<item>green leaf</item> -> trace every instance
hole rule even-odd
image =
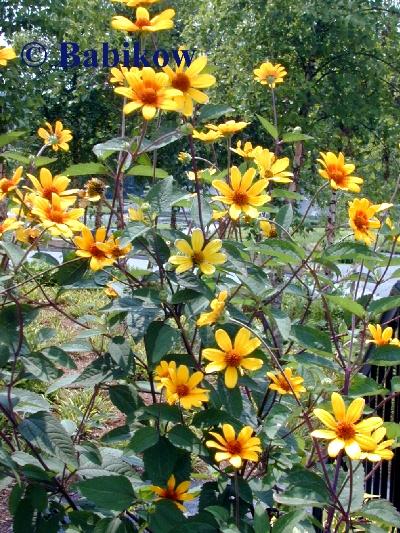
[[[291,321],[289,317],[280,309],[271,308],[269,312],[272,316],[281,335],[283,340],[285,341],[288,339],[291,329]]]
[[[291,337],[302,346],[306,347],[311,351],[321,355],[332,355],[332,346],[330,336],[326,333],[313,327],[300,325],[292,325]]]
[[[289,512],[278,519],[274,524],[272,531],[274,533],[291,533],[296,526],[303,520],[306,515],[306,510],[298,510]]]
[[[322,507],[329,502],[329,495],[324,480],[314,473],[300,466],[296,466],[288,473],[286,481],[288,484],[287,488],[282,492],[274,494],[274,500],[283,505],[292,506],[302,506],[307,507],[311,506],[318,507]]]
[[[159,437],[159,433],[155,428],[151,427],[144,427],[137,430],[134,434],[128,445],[128,449],[132,449],[135,453],[140,453],[153,446],[158,443]]]
[[[179,128],[164,132],[160,136],[155,139],[149,140],[145,139],[142,143],[140,148],[138,152],[138,155],[160,149],[180,139],[186,135]]]
[[[332,302],[332,303],[345,310],[350,312],[350,313],[355,315],[360,318],[363,318],[365,315],[365,310],[361,305],[350,298],[327,294],[326,296],[327,300]]]
[[[210,120],[214,120],[224,115],[227,115],[234,112],[233,108],[227,105],[221,104],[208,104],[203,106],[202,105],[198,118],[198,122],[209,122]]]
[[[117,365],[120,367],[122,371],[134,371],[134,364],[133,353],[130,346],[128,342],[124,337],[120,336],[115,336],[112,340],[108,348],[108,352]]]
[[[99,163],[92,163],[84,163],[73,165],[67,168],[67,169],[61,173],[66,176],[77,176],[98,175],[109,175],[109,170],[105,166]]]
[[[216,426],[223,423],[237,424],[237,420],[224,410],[213,408],[209,408],[209,409],[196,413],[194,417],[192,422],[193,426],[198,427],[207,427]]]
[[[129,169],[126,173],[126,175],[138,176],[151,177],[159,178],[163,179],[169,176],[169,173],[164,170],[160,168],[156,168],[153,172],[153,166],[143,165],[135,165]]]
[[[134,533],[136,531],[131,523],[127,521],[127,519],[123,517],[117,517],[113,518],[104,518],[98,521],[92,533]],[[81,531],[86,531],[86,529],[82,528]]]
[[[371,302],[368,308],[368,312],[375,314],[381,314],[396,307],[400,307],[400,296],[388,296]]]
[[[277,129],[273,124],[266,119],[260,116],[260,115],[256,115],[265,130],[272,136],[274,140],[278,140],[279,136],[278,130]]]
[[[296,133],[292,132],[294,133],[287,133],[283,134],[282,139],[281,139],[283,143],[289,143],[302,141],[311,140],[313,139],[313,137],[305,134],[300,133]]]
[[[201,293],[192,289],[183,289],[178,291],[173,295],[171,299],[171,303],[175,304],[184,303],[194,300],[202,296]]]
[[[138,408],[138,402],[139,400],[137,392],[135,388],[132,384],[117,384],[109,387],[109,394],[111,402],[122,412],[129,416],[135,415],[134,414]]]
[[[349,396],[354,398],[362,396],[367,396],[384,395],[389,391],[373,379],[362,374],[356,374],[352,379],[350,388],[349,392]]]
[[[168,439],[176,446],[184,449],[198,455],[201,451],[201,442],[197,436],[186,426],[180,424],[173,427],[168,433]]]
[[[275,218],[275,222],[287,230],[289,229],[292,223],[293,219],[293,209],[291,204],[289,203],[282,207],[278,212]],[[280,228],[278,228],[279,232]]]
[[[2,241],[1,243],[0,241],[0,246],[4,249],[7,255],[10,259],[14,266],[15,267],[17,267],[21,262],[24,258],[25,254],[25,251],[19,246],[15,244],[7,242]]]
[[[23,131],[19,131],[15,130],[10,132],[3,134],[0,135],[0,148],[9,144],[11,144],[18,140],[21,137],[27,132]]]
[[[38,168],[52,164],[52,163],[57,161],[57,158],[53,158],[41,156],[37,157],[36,156],[33,160],[33,163],[36,168]]]
[[[133,502],[135,495],[131,484],[127,477],[119,475],[113,475],[109,476],[100,476],[79,482],[74,485],[78,488],[82,495],[95,504],[98,508],[121,512],[128,508]]]
[[[165,486],[172,472],[178,481],[190,479],[191,469],[191,459],[189,453],[172,445],[169,440],[164,437],[160,437],[157,444],[145,450],[143,454],[143,459],[145,467],[144,479],[149,479],[155,484],[161,486]]]
[[[96,156],[100,159],[104,160],[114,153],[124,151],[129,151],[130,147],[130,143],[125,139],[120,137],[118,138],[114,138],[102,143],[97,144],[93,147],[93,151]]]
[[[51,413],[41,411],[33,414],[23,420],[19,425],[19,430],[24,438],[44,451],[56,457],[65,463],[76,468],[78,467],[75,451],[72,442],[70,438],[61,424]]]
[[[400,528],[400,514],[390,502],[386,500],[374,499],[367,502],[367,503],[358,514],[360,514],[364,517],[371,520],[376,523],[386,526]]]
[[[400,364],[400,347],[393,345],[386,345],[374,348],[371,354],[364,364],[372,364],[378,366],[396,366]]]
[[[170,210],[172,205],[179,200],[188,196],[188,193],[177,186],[172,176],[164,179],[155,184],[150,190],[144,200],[149,203],[154,211],[160,213],[164,211]]]
[[[150,516],[149,524],[151,533],[169,533],[175,531],[178,527],[186,522],[186,519],[173,502],[164,500],[158,502],[154,512]]]
[[[25,154],[15,151],[6,151],[2,153],[1,152],[0,156],[8,160],[16,161],[22,164],[23,165],[27,166],[30,164],[31,160],[29,156]]]
[[[178,338],[178,331],[170,326],[160,321],[156,321],[151,323],[144,338],[146,352],[149,364],[153,366],[159,362],[171,349]]]
[[[305,352],[294,355],[294,361],[302,365],[309,366],[316,366],[322,368],[326,368],[337,372],[341,370],[338,364],[330,358],[309,353],[310,352]]]
[[[254,529],[254,533],[270,533],[270,525],[268,516],[265,509],[261,504],[257,504],[254,509],[254,521],[253,525]]]

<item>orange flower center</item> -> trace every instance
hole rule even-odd
[[[63,212],[59,210],[55,209],[49,209],[47,212],[47,217],[50,221],[61,224],[64,223],[65,218],[67,218],[67,215]]]
[[[164,490],[163,498],[168,499],[175,501],[181,500],[180,499],[174,489],[170,489],[168,488]]]
[[[0,234],[3,234],[5,230],[6,229],[4,224],[0,224]]]
[[[145,87],[141,95],[141,100],[144,105],[153,105],[157,104],[157,102],[158,98],[156,89],[152,87]]]
[[[224,361],[228,364],[227,365],[232,367],[236,367],[240,366],[240,365],[242,358],[240,355],[232,351],[226,352]]]
[[[141,28],[151,26],[151,24],[150,20],[144,19],[137,19],[135,22],[136,26],[139,28]]]
[[[191,85],[191,83],[189,77],[184,73],[177,73],[175,77],[172,82],[172,86],[176,89],[183,91],[181,92],[186,92],[190,89]]]
[[[234,203],[240,206],[243,206],[248,205],[249,199],[247,193],[239,191],[235,191],[232,199]]]
[[[204,260],[204,256],[203,252],[199,251],[201,252],[194,252],[192,256],[192,259],[195,264],[199,264],[203,262]]]
[[[289,392],[290,390],[291,392],[291,387],[287,380],[282,376],[279,376],[278,379],[280,387],[284,390]]]
[[[346,180],[346,175],[343,168],[339,168],[336,166],[329,166],[328,169],[328,173],[331,179],[338,185],[344,185]]]
[[[181,384],[176,387],[176,392],[179,397],[184,397],[188,395],[190,391],[189,387],[188,386],[184,384]]]
[[[7,180],[1,184],[1,189],[3,193],[7,193],[10,188],[14,186],[14,182],[13,184],[12,180]]]
[[[102,257],[106,257],[104,252],[97,247],[95,243],[91,245],[88,251],[89,251],[92,256],[95,257],[101,258]]]
[[[58,194],[60,192],[54,187],[46,187],[48,188],[43,188],[42,195],[45,198],[51,201],[52,193],[54,193]]]
[[[226,447],[228,452],[229,453],[233,455],[237,455],[241,453],[242,451],[242,446],[240,442],[236,440],[235,440],[228,442]]]
[[[369,227],[369,222],[368,215],[363,211],[357,211],[355,216],[353,220],[356,227],[360,230],[367,230]]]
[[[354,438],[356,432],[355,431],[353,424],[351,424],[347,422],[340,422],[337,424],[336,433],[337,437],[338,437],[344,440],[349,440],[353,438]]]

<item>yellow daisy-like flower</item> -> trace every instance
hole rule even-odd
[[[387,327],[382,330],[381,324],[374,325],[370,324],[369,323],[368,328],[373,338],[367,341],[367,343],[372,343],[378,346],[390,345],[393,337],[393,327]]]
[[[254,160],[257,165],[261,177],[269,181],[273,181],[279,183],[288,183],[292,182],[293,173],[286,170],[289,165],[289,160],[287,157],[279,158],[272,152],[261,147],[256,147],[254,150]]]
[[[235,148],[231,148],[231,151],[237,154],[245,159],[253,159],[255,155],[255,150],[258,149],[262,149],[262,147],[258,146],[253,148],[252,143],[250,142],[245,142],[242,149],[242,141],[239,140],[237,143],[237,147]]]
[[[132,21],[124,16],[114,16],[111,23],[113,29],[131,32],[154,32],[171,29],[174,27],[173,19],[175,15],[175,11],[172,9],[166,9],[153,18],[150,18],[150,13],[145,7],[138,7],[136,10],[136,20]]]
[[[126,256],[132,251],[132,246],[129,242],[127,245],[123,246],[120,245],[120,238],[116,238],[112,236],[105,244],[107,247],[106,251],[109,255],[115,259],[121,258]]]
[[[193,230],[190,245],[185,239],[179,239],[174,243],[181,255],[174,255],[169,258],[169,262],[174,265],[178,265],[176,273],[180,274],[195,267],[199,268],[201,272],[207,275],[212,275],[215,271],[215,265],[222,265],[226,260],[226,255],[220,252],[222,245],[221,239],[214,239],[204,245],[205,241],[203,233],[199,228]]]
[[[41,168],[39,174],[39,179],[30,174],[26,174],[35,188],[35,192],[43,198],[44,198],[50,201],[53,193],[63,197],[72,195],[78,192],[78,189],[72,189],[68,190],[67,188],[71,181],[67,176],[58,175],[53,177],[50,171],[46,168]]]
[[[97,271],[113,264],[115,260],[111,253],[111,245],[107,242],[105,242],[106,234],[106,228],[104,227],[97,229],[94,236],[88,227],[83,227],[81,235],[74,238],[74,243],[77,248],[76,255],[80,257],[90,259],[90,267],[93,271]]]
[[[287,394],[292,395],[299,397],[301,393],[306,392],[305,388],[302,384],[305,380],[300,376],[294,376],[292,373],[292,369],[288,367],[289,368],[284,369],[283,374],[280,372],[275,373],[271,372],[267,372],[267,376],[269,377],[272,382],[269,386],[269,389],[276,391],[280,394],[283,395]]]
[[[319,429],[315,430],[311,433],[311,437],[329,440],[328,453],[330,457],[336,457],[340,451],[344,449],[345,453],[352,459],[360,459],[361,451],[373,451],[376,447],[376,441],[370,436],[371,432],[382,426],[383,420],[379,417],[371,417],[359,421],[364,410],[365,402],[364,398],[357,398],[346,408],[345,402],[340,394],[333,392],[331,398],[331,400],[334,416],[325,410],[320,408],[314,409],[314,415],[329,429]]]
[[[190,481],[185,481],[181,482],[177,487],[176,484],[175,475],[171,475],[168,480],[166,488],[161,487],[152,485],[149,487],[155,494],[159,496],[158,501],[164,499],[171,500],[181,511],[185,512],[186,510],[182,502],[192,500],[197,496],[187,492],[190,487]]]
[[[360,186],[363,182],[362,178],[352,175],[355,169],[355,164],[346,164],[344,156],[341,151],[338,156],[331,152],[324,153],[320,151],[321,159],[316,160],[324,167],[318,170],[320,176],[329,181],[331,188],[335,190],[339,189],[357,193],[361,190]]]
[[[177,158],[179,162],[184,163],[189,163],[191,160],[192,159],[190,154],[186,152],[180,151]]]
[[[127,7],[135,7],[133,8],[143,5],[151,5],[156,3],[160,1],[161,0],[111,0],[114,2],[122,3],[126,4]]]
[[[209,129],[214,131],[219,132],[225,137],[230,137],[234,134],[242,130],[247,127],[249,123],[243,121],[237,122],[233,120],[230,120],[226,122],[218,125],[208,124],[205,126]]]
[[[223,134],[219,131],[210,130],[206,132],[200,132],[194,129],[192,133],[193,138],[201,141],[207,143],[212,143],[218,140],[219,139],[223,138]]]
[[[242,327],[237,333],[233,343],[226,331],[219,329],[215,332],[215,339],[219,349],[213,348],[207,348],[202,351],[202,356],[206,359],[212,362],[205,367],[205,372],[209,373],[221,371],[225,371],[225,385],[229,388],[234,388],[237,383],[239,375],[243,373],[243,369],[252,371],[257,370],[262,367],[263,362],[260,358],[247,357],[260,346],[261,342],[258,338],[252,338],[248,329]]]
[[[5,232],[16,230],[22,225],[22,222],[17,220],[13,218],[8,217],[3,220],[0,221],[0,237],[2,237]]]
[[[197,173],[197,178],[201,180],[204,174],[206,174],[210,176],[214,175],[217,172],[215,168],[210,168],[208,169],[198,170]],[[189,171],[185,174],[187,174],[189,180],[194,181],[195,181],[195,174],[193,171]]]
[[[15,236],[18,241],[24,244],[33,244],[40,235],[41,233],[40,229],[36,227],[22,228],[24,227],[18,227],[15,233]]]
[[[11,179],[4,178],[0,179],[0,201],[4,199],[6,195],[15,190],[22,179],[23,167],[21,166],[16,169]]]
[[[377,462],[383,460],[393,460],[394,454],[392,450],[388,449],[393,445],[394,441],[393,439],[383,440],[386,434],[386,428],[380,427],[371,434],[371,438],[375,441],[376,445],[374,449],[370,451],[362,452],[360,458],[362,460],[366,459],[372,462]]]
[[[228,295],[228,291],[221,291],[216,298],[211,301],[210,305],[211,311],[206,313],[202,313],[196,323],[200,327],[216,323],[224,311],[226,303],[225,303]]]
[[[390,217],[386,217],[385,222],[385,223],[389,228],[389,229],[393,231],[395,228],[395,226],[392,221]],[[396,241],[396,244],[400,244],[400,235],[396,235],[393,237],[393,241]]]
[[[69,143],[73,138],[71,131],[68,129],[64,129],[61,121],[56,121],[54,128],[49,122],[45,123],[47,129],[43,128],[39,128],[37,133],[40,138],[44,140],[44,145],[51,146],[54,151],[62,150],[67,151],[69,150]]]
[[[170,87],[168,76],[164,72],[157,73],[150,67],[145,67],[137,73],[131,72],[126,73],[126,77],[129,87],[118,87],[114,89],[115,93],[125,96],[130,101],[124,107],[124,113],[128,114],[140,109],[145,120],[152,120],[156,114],[157,110],[178,111],[178,105],[174,98],[183,95],[181,91]]]
[[[63,198],[53,193],[50,200],[37,196],[32,195],[32,214],[39,218],[41,225],[46,229],[54,236],[62,236],[66,238],[71,238],[74,232],[80,231],[84,225],[78,220],[84,215],[84,209],[80,208],[68,209],[75,203],[75,198],[68,197]]]
[[[131,221],[145,222],[144,221],[144,213],[142,209],[140,208],[137,209],[133,208],[129,208],[128,211],[129,217]]]
[[[272,223],[266,220],[261,220],[260,222],[260,226],[263,236],[267,238],[273,238],[277,236],[277,233],[276,226]]]
[[[233,220],[237,220],[242,212],[252,218],[257,218],[259,213],[256,207],[262,206],[272,199],[268,194],[262,194],[268,184],[268,180],[261,179],[253,183],[257,171],[253,168],[248,169],[242,176],[239,169],[235,166],[230,169],[229,184],[221,180],[214,180],[211,185],[218,190],[221,194],[220,196],[214,196],[213,200],[221,202],[230,206],[229,211],[230,216]]]
[[[287,74],[286,70],[280,63],[274,64],[270,62],[263,62],[259,68],[254,69],[255,79],[257,81],[263,85],[267,85],[271,88],[275,88],[276,84],[283,83],[283,79]]]
[[[376,236],[373,230],[379,229],[381,225],[380,221],[375,216],[380,210],[380,205],[375,205],[365,198],[359,199],[357,198],[350,202],[348,211],[349,219],[349,224],[353,231],[355,239],[363,241],[368,245],[371,245],[374,240],[375,240]]]
[[[104,292],[108,297],[112,298],[116,298],[119,296],[117,292],[111,285],[107,284],[108,285],[104,288]]]
[[[3,47],[5,48],[0,48],[0,66],[4,66],[3,67],[7,66],[7,62],[16,58],[17,56],[13,48],[9,47]]]
[[[97,202],[104,197],[105,192],[107,188],[106,184],[101,180],[97,178],[92,178],[87,181],[84,187],[82,198],[90,202]]]
[[[154,371],[154,380],[157,381],[162,382],[160,381],[164,378],[168,378],[170,375],[170,370],[176,370],[176,362],[174,361],[166,362],[168,361],[160,361],[159,365],[157,365]],[[158,388],[162,388],[164,386],[161,382],[158,386]]]
[[[168,76],[172,87],[181,91],[182,95],[175,98],[182,113],[187,117],[191,117],[194,110],[193,101],[202,104],[208,103],[208,96],[198,89],[205,89],[210,87],[216,83],[215,77],[209,74],[201,73],[207,65],[207,56],[200,56],[194,60],[185,71],[185,63],[184,59],[174,72],[169,66],[165,66],[163,69]]]
[[[241,468],[243,460],[257,462],[259,459],[259,455],[262,451],[260,438],[253,436],[254,430],[249,426],[244,426],[240,431],[237,436],[232,425],[228,424],[222,424],[222,434],[215,432],[209,432],[216,439],[206,441],[206,446],[210,448],[215,448],[218,450],[214,457],[217,462],[228,461],[233,467],[237,469]]]
[[[161,386],[165,387],[167,402],[171,405],[177,402],[180,404],[183,409],[190,409],[194,407],[201,407],[202,403],[208,401],[208,397],[209,391],[198,387],[203,378],[203,373],[198,371],[190,375],[189,368],[185,365],[180,365],[176,368],[170,365],[169,369],[168,376],[160,379],[161,383]]]

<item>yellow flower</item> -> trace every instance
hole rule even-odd
[[[192,133],[193,138],[201,141],[207,143],[212,143],[219,139],[223,137],[222,133],[219,131],[210,130],[206,132],[200,132],[194,129]]]
[[[204,246],[204,237],[203,232],[197,228],[193,230],[191,238],[191,246],[185,239],[179,239],[174,243],[181,255],[170,256],[169,262],[174,265],[178,265],[176,272],[180,274],[197,266],[205,275],[212,275],[215,271],[215,265],[223,264],[226,260],[226,255],[220,252],[222,245],[221,240],[217,239],[212,240]]]
[[[242,465],[242,461],[245,460],[256,462],[259,460],[259,455],[262,451],[261,446],[261,440],[257,437],[253,436],[253,429],[249,426],[244,426],[237,436],[233,427],[229,424],[223,424],[222,429],[223,435],[215,432],[209,432],[216,439],[206,441],[206,446],[210,448],[215,448],[219,450],[215,455],[216,462],[228,461],[234,468],[239,469]]]
[[[218,220],[223,218],[228,214],[228,210],[213,210],[212,213],[212,219],[214,220]]]
[[[321,159],[316,160],[321,164],[323,168],[318,170],[319,174],[325,179],[329,180],[331,188],[335,190],[339,189],[357,193],[361,190],[360,186],[363,182],[363,179],[352,175],[355,169],[355,164],[345,164],[344,154],[341,151],[338,156],[331,152],[324,153],[320,151]]]
[[[117,2],[126,4],[127,7],[137,7],[146,4],[153,4],[161,0],[112,0],[113,2]]]
[[[16,189],[22,178],[23,167],[21,166],[16,169],[11,179],[4,178],[0,179],[0,201],[4,199],[7,194]]]
[[[374,449],[370,451],[366,451],[361,453],[360,460],[366,459],[372,462],[377,462],[383,460],[389,460],[393,459],[394,453],[392,452],[394,451],[387,449],[393,445],[394,441],[393,439],[383,440],[386,434],[386,428],[380,427],[371,434],[371,438],[375,441],[376,445]]]
[[[50,201],[53,193],[61,197],[72,195],[78,192],[78,189],[74,189],[66,190],[71,181],[67,176],[58,175],[53,177],[50,171],[46,168],[40,168],[39,179],[30,174],[26,174],[34,186],[36,192],[43,198],[44,198]]]
[[[211,176],[215,174],[216,174],[216,169],[214,168],[210,168],[208,169],[198,170],[197,173],[197,178],[201,180],[204,174],[205,175]],[[189,171],[185,174],[187,174],[189,180],[194,181],[195,181],[195,173],[191,171]]]
[[[237,220],[242,212],[252,218],[257,218],[259,213],[256,207],[261,206],[270,201],[271,197],[267,194],[262,194],[269,182],[265,179],[261,179],[252,184],[257,171],[253,168],[248,169],[242,176],[239,169],[234,166],[231,170],[229,179],[230,183],[228,185],[225,181],[219,180],[214,180],[211,185],[218,190],[221,194],[220,196],[214,196],[213,200],[219,201],[230,206],[229,211],[230,216],[233,220]]]
[[[206,127],[211,130],[220,132],[224,137],[229,137],[238,132],[244,129],[249,123],[243,121],[239,122],[235,122],[234,120],[230,120],[226,122],[218,125],[217,126],[212,124],[207,124]]]
[[[272,382],[269,386],[269,389],[279,392],[279,394],[283,395],[288,394],[293,395],[293,394],[297,397],[299,397],[301,393],[306,392],[305,388],[302,384],[305,380],[300,376],[296,376],[292,375],[292,369],[288,367],[289,368],[284,369],[283,374],[280,372],[275,373],[271,372],[267,372],[267,376],[269,377]]]
[[[175,11],[172,9],[166,9],[156,16],[151,18],[148,10],[143,7],[138,7],[136,10],[136,20],[134,21],[122,16],[114,16],[111,25],[113,29],[131,32],[156,32],[162,30],[172,29],[174,26],[173,19],[175,15]]]
[[[237,148],[231,148],[231,151],[237,154],[245,159],[253,159],[255,155],[255,150],[258,149],[263,149],[259,146],[258,146],[254,148],[253,147],[251,142],[245,142],[243,148],[242,147],[242,141],[239,140],[237,143]]]
[[[104,288],[104,292],[108,297],[112,298],[116,298],[119,296],[116,290],[110,284],[106,284],[108,285]]]
[[[260,220],[260,227],[262,231],[263,236],[267,238],[273,238],[277,236],[277,232],[276,228],[274,224],[266,220],[262,220],[261,222]]]
[[[191,156],[189,153],[181,151],[179,153],[177,158],[179,162],[184,163],[189,163],[191,160]]]
[[[15,52],[13,48],[9,47],[4,47],[6,48],[0,48],[0,66],[7,66],[7,62],[10,60],[14,59],[17,57]]]
[[[4,233],[10,231],[18,229],[22,224],[22,222],[17,220],[13,218],[8,217],[3,220],[0,221],[0,237],[2,237]]]
[[[106,251],[112,258],[116,259],[124,257],[129,254],[132,249],[132,246],[129,242],[127,245],[123,246],[120,245],[120,238],[116,238],[112,236],[102,247],[106,246]]]
[[[40,138],[44,139],[44,145],[51,146],[54,151],[58,151],[60,149],[67,151],[69,150],[69,143],[73,138],[70,130],[64,129],[61,121],[56,121],[53,131],[53,126],[47,122],[45,123],[47,130],[43,128],[39,128],[37,132]]]
[[[168,76],[172,87],[181,91],[182,95],[175,98],[178,104],[180,111],[187,117],[191,117],[193,113],[193,101],[202,104],[208,103],[208,96],[199,90],[208,88],[216,83],[215,77],[209,74],[201,73],[207,65],[207,56],[200,56],[194,60],[186,70],[184,69],[185,65],[184,59],[174,72],[169,66],[165,66],[163,69]]]
[[[223,312],[225,308],[225,303],[228,295],[228,291],[222,291],[218,294],[217,298],[212,300],[210,304],[212,311],[206,313],[202,313],[197,321],[197,326],[203,327],[201,326],[211,325],[217,322]]]
[[[330,457],[336,457],[340,451],[344,449],[345,453],[352,459],[360,459],[361,451],[371,451],[375,449],[376,444],[370,434],[384,423],[380,417],[371,417],[358,422],[362,415],[365,404],[364,398],[357,398],[346,408],[343,398],[340,394],[333,392],[331,398],[331,400],[334,416],[323,409],[314,409],[314,415],[329,429],[319,429],[312,432],[311,437],[329,440],[328,453]]]
[[[375,234],[372,230],[380,229],[381,223],[374,215],[380,211],[380,205],[373,205],[368,199],[364,198],[360,199],[357,198],[350,202],[348,211],[350,227],[353,229],[354,235],[356,240],[364,241],[367,245],[371,245],[375,238]]]
[[[106,234],[106,228],[104,227],[97,229],[95,235],[93,235],[89,228],[83,226],[81,236],[75,237],[74,242],[77,248],[76,253],[77,256],[90,259],[90,268],[95,271],[102,269],[105,267],[110,266],[114,263],[115,259],[111,254],[111,245],[105,242]]]
[[[385,223],[389,228],[391,231],[395,230],[395,227],[390,217],[386,217],[385,222]],[[400,235],[396,235],[393,237],[393,241],[396,241],[397,244],[400,244]]]
[[[82,217],[85,210],[81,208],[69,209],[75,201],[75,198],[68,197],[63,198],[53,193],[50,200],[36,196],[32,196],[32,214],[38,217],[42,226],[50,232],[54,236],[61,236],[68,238],[73,237],[73,232],[80,231],[84,224],[77,219]]]
[[[170,370],[176,370],[176,362],[174,361],[166,362],[168,361],[160,361],[159,365],[155,368],[154,375],[154,381],[159,381],[160,383],[163,378],[169,378],[170,374]],[[161,382],[157,387],[161,389],[164,385]]]
[[[140,208],[137,209],[133,208],[129,208],[128,211],[130,220],[133,221],[145,222],[144,221],[144,213],[142,209]]]
[[[376,325],[368,324],[368,328],[373,338],[367,341],[367,343],[372,343],[378,346],[383,346],[391,343],[393,335],[393,327],[386,327],[383,331],[380,324]]]
[[[20,227],[16,230],[15,235],[16,239],[20,242],[24,244],[33,244],[39,236],[41,232],[38,228],[34,227],[24,228]]]
[[[273,64],[270,62],[265,62],[260,65],[260,67],[255,69],[254,68],[255,80],[259,82],[263,85],[267,85],[271,88],[275,88],[276,84],[284,82],[283,78],[287,75],[287,70],[280,64]]]
[[[103,181],[97,178],[92,178],[85,184],[84,189],[83,199],[92,202],[97,202],[104,197],[105,192],[107,187]]]
[[[183,409],[190,409],[193,407],[201,407],[202,403],[208,401],[208,390],[197,387],[203,378],[203,373],[198,371],[190,375],[189,368],[185,365],[180,365],[176,369],[172,366],[169,367],[169,376],[160,379],[161,385],[165,387],[166,393],[166,400],[171,405],[178,402]]]
[[[154,118],[158,109],[169,111],[178,111],[178,105],[173,98],[182,95],[181,91],[170,87],[168,76],[164,73],[157,73],[150,67],[145,67],[137,73],[130,72],[126,74],[126,77],[129,87],[118,87],[114,89],[115,93],[125,96],[130,101],[124,107],[124,113],[129,114],[141,108],[144,120],[150,120]]]
[[[165,499],[173,501],[176,506],[185,513],[186,509],[182,503],[182,502],[191,500],[195,498],[196,496],[187,492],[190,486],[190,481],[185,481],[181,482],[177,487],[176,482],[174,475],[171,475],[168,480],[166,489],[161,487],[152,485],[150,488],[155,494],[159,496],[158,500]]]
[[[254,160],[257,165],[261,177],[269,181],[272,181],[280,183],[287,183],[292,182],[292,173],[286,170],[289,165],[289,160],[287,157],[277,158],[275,154],[267,149],[263,149],[262,147],[256,147],[254,150]]]
[[[259,369],[263,364],[263,360],[256,358],[248,357],[252,352],[260,346],[261,342],[258,338],[251,338],[249,330],[242,327],[236,334],[233,344],[228,334],[223,329],[218,329],[215,333],[215,340],[220,349],[212,348],[207,348],[202,351],[202,356],[206,359],[212,362],[205,367],[205,372],[210,373],[218,371],[225,371],[225,385],[229,388],[234,388],[238,380],[238,373],[242,374],[244,369],[253,371]]]

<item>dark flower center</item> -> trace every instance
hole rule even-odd
[[[353,220],[354,220],[354,223],[359,230],[367,230],[369,226],[369,220],[367,214],[363,211],[357,211],[355,216]]]
[[[144,105],[153,105],[157,103],[157,93],[155,89],[151,87],[146,87],[143,91],[141,95],[141,101],[142,101]]]
[[[242,449],[242,446],[240,442],[236,440],[232,440],[234,441],[229,442],[226,447],[228,452],[229,453],[233,455],[237,455],[241,453]]]
[[[353,425],[349,423],[345,422],[341,422],[337,424],[336,433],[338,437],[344,440],[348,440],[354,438],[355,434],[356,433]]]
[[[189,77],[184,73],[177,73],[175,77],[172,82],[172,86],[176,89],[183,91],[181,92],[186,92],[190,89],[191,85]]]
[[[55,209],[50,209],[47,214],[47,217],[50,221],[61,224],[64,223],[65,215],[63,212]]]
[[[151,26],[151,24],[150,20],[144,19],[137,19],[135,22],[136,26],[140,28]]]
[[[236,353],[232,351],[225,353],[225,361],[227,365],[232,367],[236,367],[240,366],[241,361],[242,357]]]
[[[184,384],[181,384],[176,387],[176,392],[179,397],[184,397],[188,395],[190,391],[189,387],[188,386]]]
[[[248,205],[248,201],[249,199],[247,193],[236,191],[233,196],[233,202],[238,205],[241,206],[243,206]]]
[[[92,244],[89,249],[90,254],[94,257],[100,258],[105,257],[106,257],[105,253],[96,246],[96,244]]]

